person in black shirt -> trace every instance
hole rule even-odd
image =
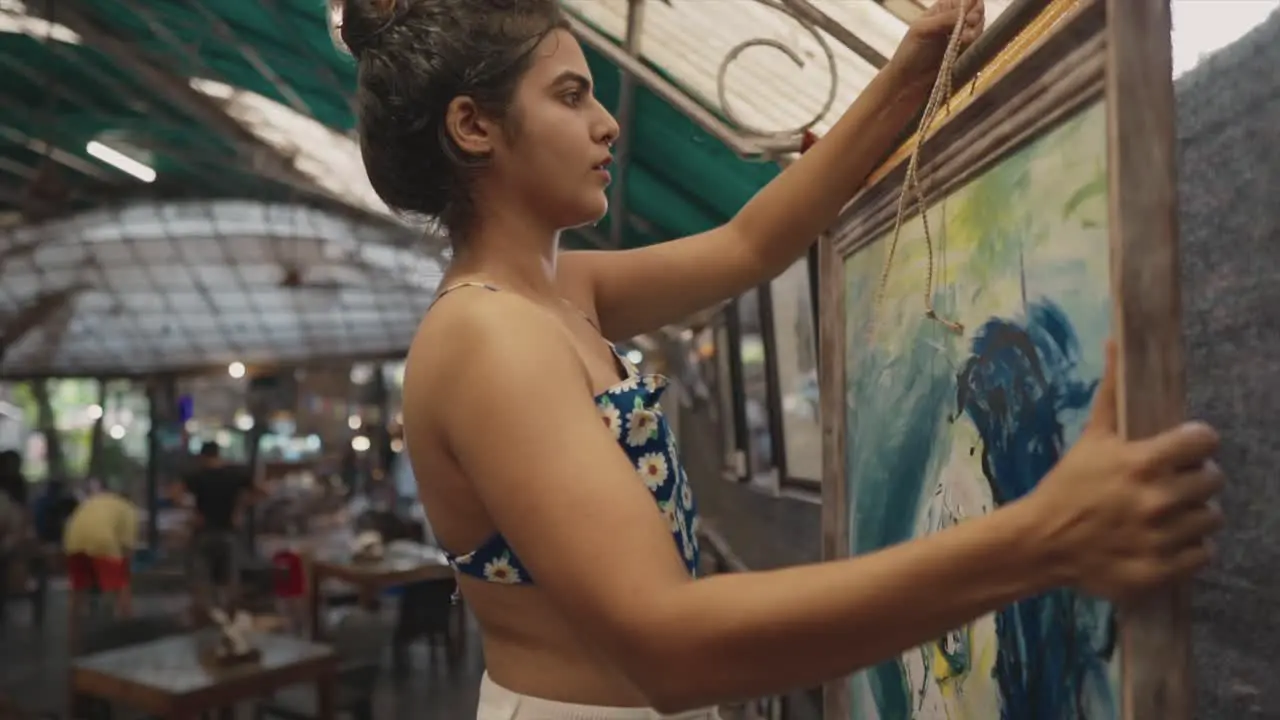
[[[200,451],[197,468],[184,477],[184,484],[194,500],[198,526],[203,530],[226,532],[234,530],[240,512],[248,503],[252,494],[253,484],[250,470],[244,466],[224,463],[220,457],[220,448],[216,443],[208,442],[203,445]]]
[[[246,466],[226,463],[221,459],[219,445],[208,441],[201,448],[195,469],[184,477],[185,490],[194,500],[193,529],[191,547],[194,564],[192,576],[198,607],[211,600],[220,605],[231,600],[238,580],[242,542],[237,532],[239,516],[252,502],[256,493],[250,469]]]

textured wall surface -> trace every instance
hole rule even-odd
[[[1220,540],[1217,566],[1196,584],[1194,632],[1200,719],[1280,718],[1280,557],[1280,337],[1280,14],[1273,14],[1269,21],[1238,42],[1211,57],[1178,82],[1178,103],[1184,330],[1188,364],[1190,412],[1215,424],[1225,437],[1220,459],[1231,480],[1222,502],[1230,524]]]

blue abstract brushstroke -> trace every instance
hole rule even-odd
[[[1031,304],[1022,323],[993,317],[974,334],[970,356],[957,375],[957,407],[974,424],[981,438],[981,466],[997,505],[1012,502],[1028,494],[1061,458],[1066,446],[1064,416],[1087,409],[1098,382],[1079,380],[1080,343],[1068,317],[1055,303],[1042,301]],[[1114,619],[1109,607],[1066,590],[1056,590],[1002,609],[996,616],[997,656],[993,673],[1002,695],[1001,720],[1074,720],[1091,716],[1095,710],[1105,715],[1113,703],[1106,692],[1106,664],[1114,649]],[[1107,694],[1096,703],[1089,701],[1090,694]]]

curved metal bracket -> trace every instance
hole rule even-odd
[[[797,68],[804,68],[807,62],[802,54],[781,40],[763,37],[750,38],[732,47],[721,61],[717,74],[715,108],[711,108],[628,52],[617,43],[570,10],[567,19],[571,29],[584,43],[602,54],[623,72],[679,110],[703,129],[744,157],[782,161],[802,149],[804,135],[830,112],[836,99],[839,77],[833,42],[842,44],[878,70],[887,62],[886,58],[832,18],[805,0],[753,0],[798,24],[817,43],[825,60],[830,81],[824,102],[809,120],[795,127],[770,129],[755,126],[743,118],[731,99],[728,77],[730,67],[748,49],[765,47],[782,52]]]
[[[768,47],[782,52],[799,68],[805,67],[805,61],[799,53],[781,41],[761,37],[749,39],[734,46],[721,62],[717,75],[717,98],[723,112],[734,124],[753,135],[782,139],[798,139],[826,116],[834,103],[838,84],[838,73],[835,55],[830,43],[818,27],[787,4],[779,0],[755,0],[755,1],[792,19],[812,37],[821,49],[826,60],[829,80],[826,98],[821,107],[810,120],[794,128],[778,130],[767,130],[756,127],[742,119],[735,111],[729,100],[727,77],[730,66],[749,48]]]

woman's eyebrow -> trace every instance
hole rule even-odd
[[[583,92],[591,91],[592,83],[590,78],[578,72],[571,70],[567,70],[558,74],[550,84],[553,87],[564,85],[573,85]]]

